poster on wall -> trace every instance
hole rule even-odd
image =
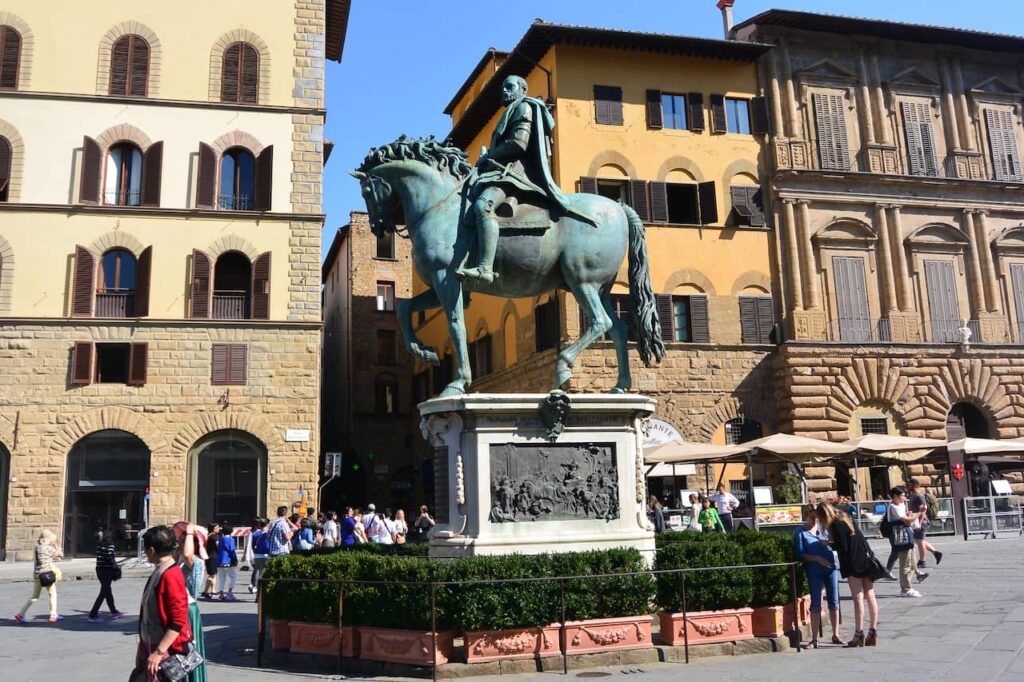
[[[649,432],[645,437],[643,443],[643,448],[645,449],[675,440],[679,441],[683,441],[684,439],[675,427],[666,421],[658,419],[651,419]]]
[[[757,506],[757,522],[759,526],[784,525],[803,524],[801,505],[772,505],[770,506]]]

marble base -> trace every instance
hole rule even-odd
[[[434,448],[436,526],[430,538],[430,556],[441,557],[581,551],[619,547],[636,547],[653,561],[654,534],[645,512],[641,445],[644,429],[655,407],[655,400],[641,395],[592,394],[561,394],[571,401],[567,410],[559,398],[554,409],[542,409],[549,394],[472,394],[454,398],[436,398],[419,404],[422,432]],[[561,428],[552,429],[552,414],[564,410]]]

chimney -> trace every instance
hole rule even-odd
[[[722,13],[724,37],[727,40],[732,40],[732,35],[731,34],[733,26],[733,15],[732,10],[735,0],[719,0],[716,6]]]

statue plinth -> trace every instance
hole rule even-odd
[[[642,467],[642,433],[656,406],[655,399],[633,394],[553,394],[472,394],[449,398],[434,398],[419,405],[422,432],[434,448],[435,510],[437,523],[430,540],[430,556],[437,557],[578,551],[630,546],[646,551],[654,549],[654,531],[646,516],[644,475]]]

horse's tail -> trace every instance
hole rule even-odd
[[[628,275],[629,292],[633,306],[638,340],[637,349],[644,364],[650,366],[652,358],[660,362],[664,356],[665,348],[661,333],[661,325],[658,315],[656,299],[651,282],[644,224],[634,209],[625,204],[620,204],[627,218],[629,229]]]

